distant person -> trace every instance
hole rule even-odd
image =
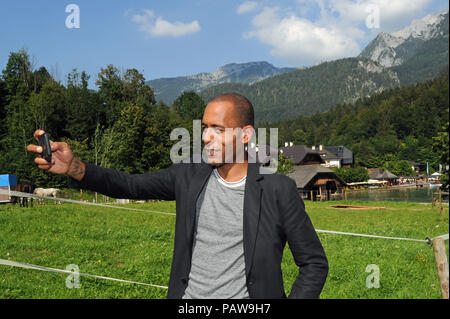
[[[319,298],[328,274],[328,262],[322,246],[298,193],[295,182],[287,176],[276,174],[260,174],[259,164],[249,161],[247,151],[241,151],[237,144],[247,144],[253,134],[254,114],[252,104],[243,96],[231,92],[214,98],[205,109],[202,121],[202,136],[208,160],[201,163],[179,163],[160,171],[132,175],[119,171],[105,168],[88,163],[74,157],[68,145],[63,142],[51,142],[53,155],[51,164],[38,156],[35,161],[41,169],[57,174],[68,174],[70,187],[88,189],[116,198],[176,200],[176,217],[174,247],[168,294],[168,298],[285,298],[281,263],[286,240],[300,270],[288,298]],[[242,128],[238,136],[229,139],[227,128]],[[232,147],[233,162],[225,161],[225,147]],[[43,151],[36,145],[28,145],[27,150],[36,153]],[[35,138],[44,133],[41,129],[34,132]],[[235,159],[242,155],[244,160],[240,162]]]

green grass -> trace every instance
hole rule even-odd
[[[71,204],[56,205],[49,203],[29,209],[0,204],[0,258],[55,268],[64,269],[70,264],[78,264],[80,272],[167,286],[169,277],[172,254],[175,217],[164,215]],[[321,298],[441,298],[433,252],[430,246],[425,243],[318,233],[329,260],[330,270]],[[306,208],[316,228],[320,229],[422,239],[449,233],[449,216],[448,205],[444,210],[444,216],[440,216],[439,208],[417,203],[339,201],[306,203]],[[82,277],[80,289],[68,289],[65,284],[67,275],[0,265],[0,298],[165,298],[167,291],[163,289]],[[282,265],[287,295],[298,273],[298,269],[287,246]],[[175,213],[175,202],[155,202],[142,204],[129,204],[125,206]],[[365,282],[370,273],[365,272],[368,264],[377,264],[380,270],[380,288],[367,289]],[[388,210],[348,210],[331,208],[330,204],[385,206]],[[446,243],[448,257],[448,241]]]

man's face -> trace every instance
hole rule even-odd
[[[239,126],[239,121],[234,110],[233,102],[228,101],[213,101],[206,106],[202,121],[202,140],[205,144],[204,149],[204,154],[209,164],[216,166],[221,166],[225,163],[231,163],[236,161],[236,158],[240,159],[243,155],[243,143],[247,143],[247,138]]]

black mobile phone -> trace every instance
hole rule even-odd
[[[38,140],[39,146],[41,146],[43,150],[41,154],[41,157],[45,159],[46,161],[51,162],[52,155],[49,137],[48,133],[45,133],[39,136],[38,135]]]

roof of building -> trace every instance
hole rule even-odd
[[[318,152],[312,150],[304,145],[292,145],[294,146],[282,147],[280,148],[280,152],[282,152],[284,157],[287,158],[293,158],[293,164],[296,165],[300,164],[308,154],[313,154],[311,155],[316,156],[319,162],[324,163],[324,161]]]
[[[341,157],[336,154],[325,149],[320,150],[318,151],[321,156],[324,160],[338,160],[342,159]]]
[[[375,168],[369,170],[369,178],[372,179],[382,180],[391,179],[397,179],[398,177],[389,171],[385,169],[381,168]]]
[[[340,158],[342,159],[342,164],[353,164],[354,161],[353,152],[346,147],[341,145],[339,146],[323,146],[324,149],[330,152],[335,154]]]
[[[295,180],[298,188],[305,188],[308,183],[319,173],[332,174],[334,178],[336,178],[341,184],[346,185],[346,183],[332,170],[319,164],[313,164],[311,165],[299,165],[294,167],[294,172],[288,174],[289,177]]]

